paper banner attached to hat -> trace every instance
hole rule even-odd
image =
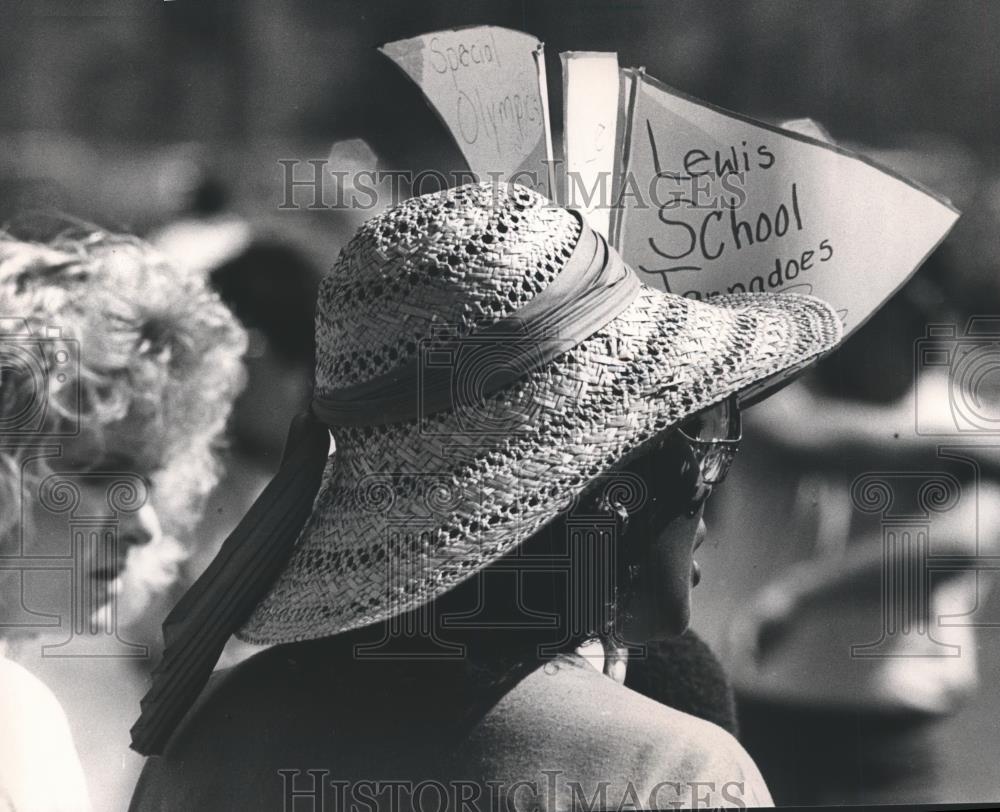
[[[502,27],[480,26],[428,33],[384,45],[379,49],[418,85],[449,130],[473,173],[483,180],[514,181],[552,198],[554,190],[551,175],[553,166],[543,45],[536,37]]]
[[[902,286],[951,229],[959,212],[946,200],[859,155],[809,135],[774,126],[714,107],[665,86],[641,71],[626,71],[632,79],[623,149],[623,173],[619,185],[611,240],[648,285],[674,293],[702,299],[720,293],[793,291],[815,295],[833,304],[843,318],[846,334],[854,331]]]
[[[619,110],[620,76],[616,52],[565,52],[560,55],[562,62],[564,111],[563,144],[564,173],[560,199],[563,204],[581,212],[591,227],[605,237],[609,236],[613,185],[616,174],[616,136]]]

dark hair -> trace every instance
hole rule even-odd
[[[226,210],[229,204],[229,195],[227,187],[220,179],[208,175],[195,187],[191,194],[188,209],[190,214],[200,217],[206,217],[218,214]]]
[[[384,647],[383,653],[406,650],[409,657],[433,656],[456,651],[488,668],[507,669],[513,664],[534,663],[575,649],[582,641],[598,636],[614,636],[616,620],[628,611],[630,577],[644,562],[651,535],[684,512],[698,480],[698,469],[689,446],[674,432],[647,446],[639,455],[597,479],[568,508],[525,540],[517,549],[429,603],[402,616],[348,635],[354,645]]]
[[[216,268],[210,275],[211,284],[245,327],[260,331],[283,360],[312,370],[315,350],[314,335],[314,313],[321,273],[297,250],[278,242],[258,242],[250,245],[245,251]]]

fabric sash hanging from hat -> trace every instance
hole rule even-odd
[[[162,627],[166,646],[163,659],[153,673],[153,685],[142,701],[142,713],[132,729],[132,748],[145,755],[158,754],[205,685],[226,642],[287,562],[295,541],[312,508],[326,462],[329,442],[327,428],[310,415],[300,415],[293,421],[279,471],[222,546],[215,559],[170,612]]]
[[[132,730],[132,748],[145,755],[159,754],[205,685],[227,640],[258,604],[287,563],[319,489],[330,443],[326,426],[382,425],[454,408],[452,378],[448,374],[423,376],[419,356],[386,374],[350,388],[316,394],[311,415],[300,415],[292,424],[280,470],[223,545],[215,559],[172,610],[163,625],[166,647],[163,660],[154,672],[153,685],[142,701],[142,712]],[[555,280],[517,312],[449,344],[453,349],[468,341],[481,346],[484,339],[514,346],[515,362],[506,352],[503,365],[476,394],[485,398],[546,364],[600,330],[631,304],[642,284],[605,240],[581,221],[581,235],[574,250]]]

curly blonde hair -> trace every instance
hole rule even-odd
[[[0,506],[0,551],[19,533],[19,510],[7,510],[19,499],[23,460],[33,444],[65,439],[97,460],[107,453],[124,450],[109,447],[108,433],[135,445],[126,451],[156,457],[153,498],[166,531],[181,535],[199,520],[205,498],[218,481],[217,447],[235,398],[244,385],[243,357],[247,336],[231,312],[208,287],[204,278],[172,265],[152,247],[136,237],[74,227],[45,242],[23,241],[0,231]],[[57,330],[60,346],[78,348],[78,355],[40,377],[20,371],[9,353],[23,352],[25,335],[38,346],[51,346]],[[29,412],[37,421],[27,433],[16,423]],[[44,408],[28,408],[38,400]]]

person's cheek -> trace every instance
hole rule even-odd
[[[656,606],[657,624],[655,639],[663,639],[682,634],[688,627],[690,620],[693,552],[700,522],[700,515],[692,518],[678,518],[665,528],[651,551],[654,564],[652,569],[657,575],[648,586],[655,591],[652,597]]]
[[[685,556],[677,539],[671,539],[671,543],[660,547],[657,556],[661,561],[658,570],[661,574],[661,584],[657,591],[657,606],[658,628],[654,639],[665,639],[682,634],[687,628],[690,621],[691,555]]]

